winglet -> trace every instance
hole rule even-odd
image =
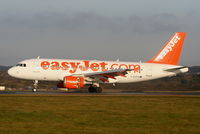
[[[159,52],[154,58],[147,62],[150,63],[167,64],[176,65],[178,64],[182,50],[184,44],[185,36],[186,38],[186,33],[184,32],[177,32],[166,44]]]

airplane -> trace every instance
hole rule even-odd
[[[58,81],[57,88],[78,89],[86,87],[84,86],[89,86],[88,91],[90,93],[101,93],[102,91],[100,84],[105,83],[110,83],[114,84],[119,83],[129,83],[145,81],[167,77],[171,77],[181,73],[185,73],[189,71],[188,67],[179,65],[178,64],[186,35],[186,32],[176,32],[172,37],[164,46],[158,53],[158,54],[148,61],[143,63],[141,62],[120,62],[119,60],[115,61],[109,61],[87,60],[83,60],[61,59],[46,59],[42,58],[30,59],[19,62],[16,66],[13,67],[8,70],[8,74],[13,77],[23,79],[30,80],[34,80],[34,87],[31,91],[35,92],[37,91],[38,81]]]

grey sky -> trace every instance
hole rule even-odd
[[[148,60],[154,56],[175,31],[183,31],[188,33],[183,54],[181,60],[181,64],[188,65],[199,65],[199,53],[200,47],[199,43],[200,27],[199,28],[200,20],[200,0],[170,0],[166,1],[158,0],[101,0],[47,0],[18,0],[14,1],[6,0],[0,0],[0,65],[12,65],[21,60],[29,58],[33,58],[39,56],[49,58],[68,58],[89,59],[110,60],[114,60],[118,59],[128,61],[144,61]]]

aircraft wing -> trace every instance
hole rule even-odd
[[[116,70],[111,70],[99,72],[90,73],[82,74],[86,77],[88,77],[97,81],[108,82],[110,81],[108,80],[109,78],[114,79],[116,79],[117,76],[126,77],[126,75],[128,72],[129,71],[133,71],[133,69],[114,69]]]

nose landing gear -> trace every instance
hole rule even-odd
[[[38,84],[38,80],[35,80],[33,81],[34,85],[33,83],[34,88],[31,90],[34,92],[38,91],[37,90]]]

